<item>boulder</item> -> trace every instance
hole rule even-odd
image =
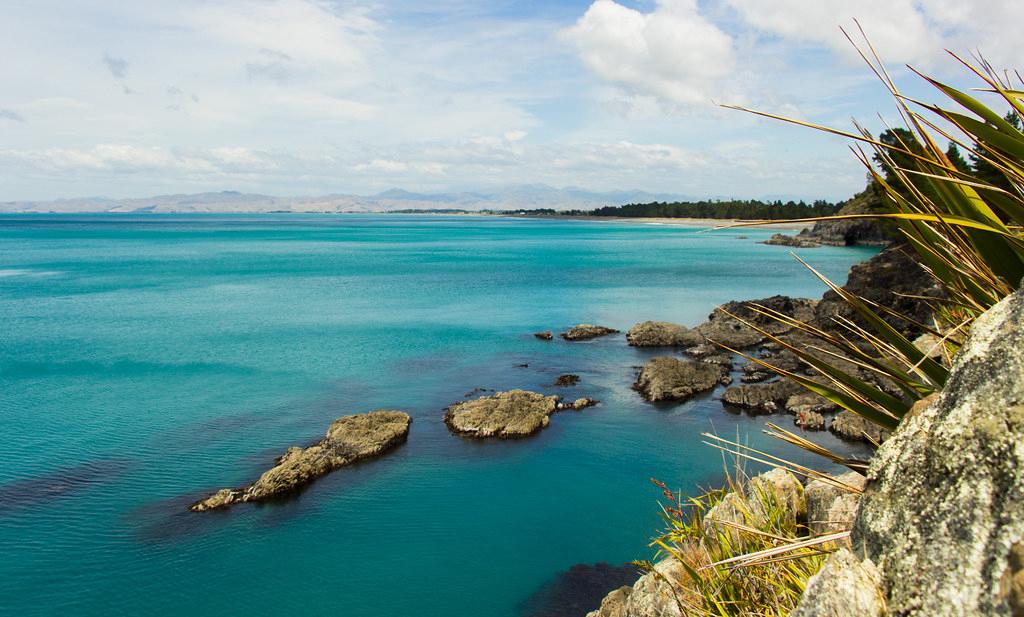
[[[804,492],[807,508],[807,524],[811,535],[821,535],[850,529],[857,511],[860,499],[860,491],[864,488],[865,480],[863,475],[852,471],[834,478],[838,482],[852,488],[846,489],[821,479],[815,479],[808,483]]]
[[[932,404],[907,415],[895,433],[877,451],[868,470],[868,481],[852,531],[853,552],[873,560],[882,574],[882,586],[890,614],[922,616],[1019,615],[1024,608],[1021,583],[1021,548],[1024,541],[1024,293],[1017,292],[994,306],[973,324],[970,336],[958,354],[942,394]]]
[[[728,379],[728,372],[718,365],[679,359],[672,357],[658,357],[644,364],[633,387],[649,402],[668,401],[682,401],[702,392],[709,391],[724,380]]]
[[[729,526],[729,522],[754,527],[763,524],[765,513],[761,505],[767,500],[773,500],[777,503],[785,506],[786,516],[790,518],[790,522],[794,524],[806,515],[807,507],[804,496],[804,487],[792,473],[782,468],[776,468],[751,478],[743,486],[743,497],[732,491],[725,495],[722,500],[707,512],[702,522],[702,531],[707,538],[713,538],[718,534],[727,533],[738,539],[742,536],[742,532]]]
[[[575,341],[586,340],[604,336],[611,334],[618,333],[619,330],[603,326],[588,324],[580,324],[559,335],[567,341]]]
[[[842,439],[853,441],[863,441],[881,443],[889,436],[890,431],[848,410],[844,410],[837,414],[829,426],[829,430]]]
[[[626,606],[633,589],[632,586],[624,586],[609,593],[602,601],[600,606],[597,610],[589,612],[586,617],[626,617]]]
[[[367,413],[345,416],[334,421],[330,426],[325,437],[315,444],[306,448],[292,447],[275,461],[275,465],[248,487],[237,489],[223,489],[206,498],[191,505],[191,511],[200,512],[224,507],[241,502],[258,501],[292,492],[333,470],[367,458],[378,456],[405,442],[412,421],[409,415],[401,411],[378,410]]]
[[[544,331],[540,332],[533,333],[533,336],[541,340],[545,340],[549,341],[553,339],[553,333],[550,331]]]
[[[879,588],[880,576],[878,571],[870,560],[860,561],[847,549],[841,548],[831,555],[819,572],[808,580],[806,588],[796,609],[790,613],[790,617],[884,617],[890,614],[886,609],[885,599]]]
[[[703,338],[700,334],[681,325],[667,322],[649,321],[644,321],[633,326],[626,334],[627,343],[632,346],[643,347],[676,347],[698,345],[703,342]]]
[[[778,232],[762,243],[769,245],[777,245],[801,248],[812,248],[819,247],[823,244],[815,238],[803,233],[793,236],[779,233]]]

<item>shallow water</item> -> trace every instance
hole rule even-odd
[[[0,215],[0,430],[5,446],[0,478],[0,614],[36,615],[337,613],[352,617],[388,615],[510,617],[559,614],[566,601],[548,597],[583,570],[571,566],[650,558],[647,540],[659,527],[655,477],[686,490],[722,480],[722,458],[700,440],[709,429],[803,458],[759,434],[767,419],[725,413],[715,393],[678,406],[648,406],[630,388],[635,366],[656,354],[627,347],[621,335],[580,343],[536,341],[529,333],[591,321],[625,330],[638,320],[657,319],[696,325],[720,302],[776,294],[819,297],[824,288],[781,247],[761,245],[768,230],[715,231],[626,223],[403,215],[144,215]],[[184,511],[188,503],[214,489],[250,482],[288,446],[316,441],[334,417],[383,407],[404,409],[415,417],[408,443],[385,458],[334,472],[293,499],[199,515]],[[527,440],[474,442],[450,435],[442,421],[443,408],[475,388],[527,388],[601,399],[598,407],[554,415],[550,428]],[[800,252],[828,276],[842,281],[849,266],[873,253],[869,249],[823,248]],[[569,371],[583,377],[576,387],[555,389],[553,379]]]

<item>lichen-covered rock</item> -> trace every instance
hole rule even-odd
[[[609,593],[602,601],[600,606],[597,610],[587,613],[587,617],[627,617],[626,612],[626,607],[628,599],[632,592],[632,586],[624,586]]]
[[[248,487],[237,489],[223,489],[206,498],[191,505],[190,510],[200,512],[224,507],[241,502],[257,501],[292,492],[319,477],[333,470],[367,458],[378,456],[392,449],[405,441],[412,421],[409,415],[401,411],[379,410],[372,412],[341,417],[331,424],[324,438],[308,448],[291,447],[275,462],[275,466],[262,474],[258,480]]]
[[[559,409],[559,397],[521,390],[511,390],[469,401],[459,402],[447,408],[444,420],[452,431],[462,435],[483,438],[489,437],[508,438],[526,437],[549,425],[549,416]]]
[[[644,321],[633,326],[626,334],[627,343],[632,346],[645,347],[666,347],[699,345],[704,340],[701,335],[681,325],[667,322],[649,321]]]
[[[787,400],[791,397],[804,391],[800,385],[788,379],[780,379],[776,381],[766,383],[744,384],[729,387],[722,393],[722,401],[729,405],[760,413],[774,413],[782,411]]]
[[[671,357],[660,357],[651,360],[644,365],[633,387],[647,400],[653,402],[674,400],[679,401],[687,399],[695,395],[712,389],[728,377],[727,371],[715,364],[685,360]]]
[[[860,495],[859,491],[863,490],[865,479],[861,474],[852,471],[836,477],[835,480],[849,488],[840,487],[823,479],[815,479],[808,483],[804,492],[807,508],[807,525],[812,535],[817,535],[850,530],[859,505]]]
[[[687,574],[681,564],[675,558],[667,558],[655,564],[654,571],[641,576],[632,587],[624,602],[622,617],[683,617],[683,613],[677,599],[681,593],[685,593],[684,582],[688,580]]]
[[[588,324],[580,324],[559,335],[567,341],[575,341],[586,340],[617,333],[619,330],[603,326]]]
[[[855,413],[845,410],[837,414],[829,426],[829,430],[841,438],[852,441],[866,441],[880,443],[890,435],[889,431]]]
[[[1014,609],[1015,550],[1024,540],[1024,294],[1018,292],[1000,302],[974,323],[969,339],[959,352],[942,394],[930,407],[908,415],[895,434],[877,450],[868,472],[868,480],[852,535],[854,553],[868,556],[882,572],[882,584],[890,614],[922,616],[1015,615]]]
[[[880,578],[879,573],[870,560],[861,562],[846,549],[838,549],[825,563],[820,571],[809,579],[805,590],[797,607],[790,613],[790,617],[884,617],[888,615],[884,598],[880,588]]]

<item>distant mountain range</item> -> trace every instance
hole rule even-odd
[[[604,206],[657,201],[674,201],[687,200],[685,196],[632,191],[596,192],[573,187],[557,188],[541,184],[525,184],[484,191],[447,193],[415,193],[396,188],[369,196],[336,194],[313,197],[279,197],[230,191],[119,199],[96,197],[47,201],[26,201],[0,202],[0,212],[38,212],[82,213],[91,212],[129,213],[198,213],[331,212],[383,212],[399,210],[463,210],[467,211],[532,209],[549,208],[557,210],[587,210]]]

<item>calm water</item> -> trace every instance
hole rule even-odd
[[[621,335],[584,343],[538,342],[529,333],[587,321],[625,329],[641,319],[663,319],[695,326],[719,302],[778,293],[818,297],[823,289],[783,248],[757,244],[771,231],[713,232],[639,224],[426,216],[56,216],[0,216],[0,432],[4,443],[0,477],[0,613],[20,615],[196,615],[310,613],[318,614],[513,617],[544,612],[536,595],[573,564],[618,563],[652,556],[646,542],[659,525],[653,476],[688,490],[721,480],[722,459],[699,438],[705,429],[763,444],[762,419],[724,413],[714,394],[679,406],[652,407],[630,390],[634,368],[652,354],[628,348]],[[288,446],[316,440],[334,417],[384,407],[404,409],[415,417],[408,444],[383,459],[335,472],[292,500],[204,514],[187,513],[187,504],[214,489],[250,482]],[[554,377],[566,371],[581,375],[582,383],[561,393],[602,399],[599,407],[554,416],[550,427],[533,438],[512,442],[470,442],[447,433],[441,410],[474,388],[520,387],[554,393]],[[827,274],[843,281],[847,268],[871,251],[824,248],[801,253]]]

